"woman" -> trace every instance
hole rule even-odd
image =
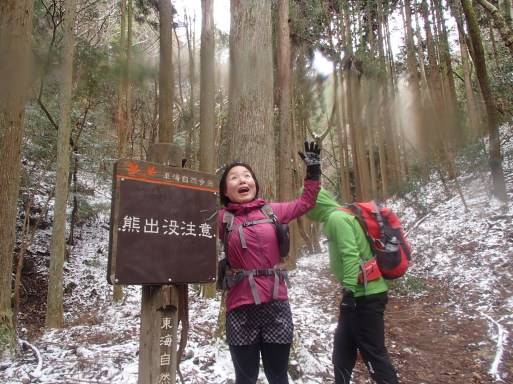
[[[288,384],[288,363],[293,334],[293,322],[283,273],[275,268],[280,262],[280,252],[275,227],[261,209],[266,206],[270,206],[279,223],[287,223],[304,214],[314,206],[320,186],[320,149],[313,143],[305,143],[305,153],[298,152],[307,166],[307,174],[302,195],[296,200],[288,203],[267,203],[258,197],[259,185],[256,176],[249,165],[241,162],[233,162],[226,167],[220,181],[219,189],[221,202],[225,207],[219,214],[219,238],[226,241],[225,250],[230,267],[238,273],[228,292],[226,303],[226,335],[236,374],[236,384],[253,384],[257,381],[261,354],[265,373],[269,384]],[[224,221],[226,211],[230,212],[234,221],[228,226]],[[229,227],[237,229],[227,233]]]

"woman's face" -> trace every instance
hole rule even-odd
[[[236,166],[230,169],[226,177],[226,189],[224,192],[231,202],[236,203],[247,203],[252,201],[256,195],[256,185],[250,171],[246,168],[242,166]]]

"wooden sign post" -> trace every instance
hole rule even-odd
[[[181,148],[172,144],[155,144],[149,151],[149,160],[156,159],[160,163],[155,163],[124,159],[119,160],[114,167],[114,189],[111,219],[111,231],[108,274],[108,281],[113,284],[142,284],[139,366],[138,383],[143,384],[176,384],[179,315],[184,309],[186,297],[186,283],[202,283],[215,281],[217,257],[216,243],[217,221],[217,183],[214,175],[181,168]]]

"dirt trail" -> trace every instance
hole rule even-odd
[[[497,381],[488,373],[496,355],[497,345],[490,337],[490,328],[486,319],[476,313],[461,313],[454,308],[448,307],[446,303],[450,302],[447,291],[437,289],[435,294],[429,294],[417,299],[391,295],[386,316],[386,327],[390,354],[399,372],[402,384],[412,384],[427,383],[431,384],[454,383],[496,383]],[[506,351],[501,362],[501,372],[508,371],[508,379],[503,382],[513,383],[513,362],[511,352]],[[356,384],[366,382],[354,380]]]

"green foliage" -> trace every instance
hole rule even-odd
[[[81,39],[76,42],[74,56],[74,100],[90,101],[85,99],[89,99],[93,96],[100,99],[94,104],[104,102],[112,98],[118,77],[115,71],[119,68],[112,65],[112,56],[114,52],[103,46],[99,47],[91,45],[89,41]]]
[[[503,60],[500,61],[500,65],[493,71],[493,76],[491,76],[491,84],[494,92],[497,96],[497,104],[502,122],[510,121],[513,115],[513,92],[510,91],[513,89],[513,60],[511,60],[511,56],[505,56]]]
[[[489,155],[485,143],[480,140],[473,144],[466,146],[460,150],[455,160],[455,164],[459,172],[460,173],[474,176],[484,175],[489,172]]]
[[[91,221],[96,221],[100,216],[102,214],[109,211],[110,205],[110,201],[98,201],[97,199],[93,199],[93,194],[84,194],[78,193],[74,195],[77,200],[78,204],[78,209],[76,215],[76,224],[79,226]]]

